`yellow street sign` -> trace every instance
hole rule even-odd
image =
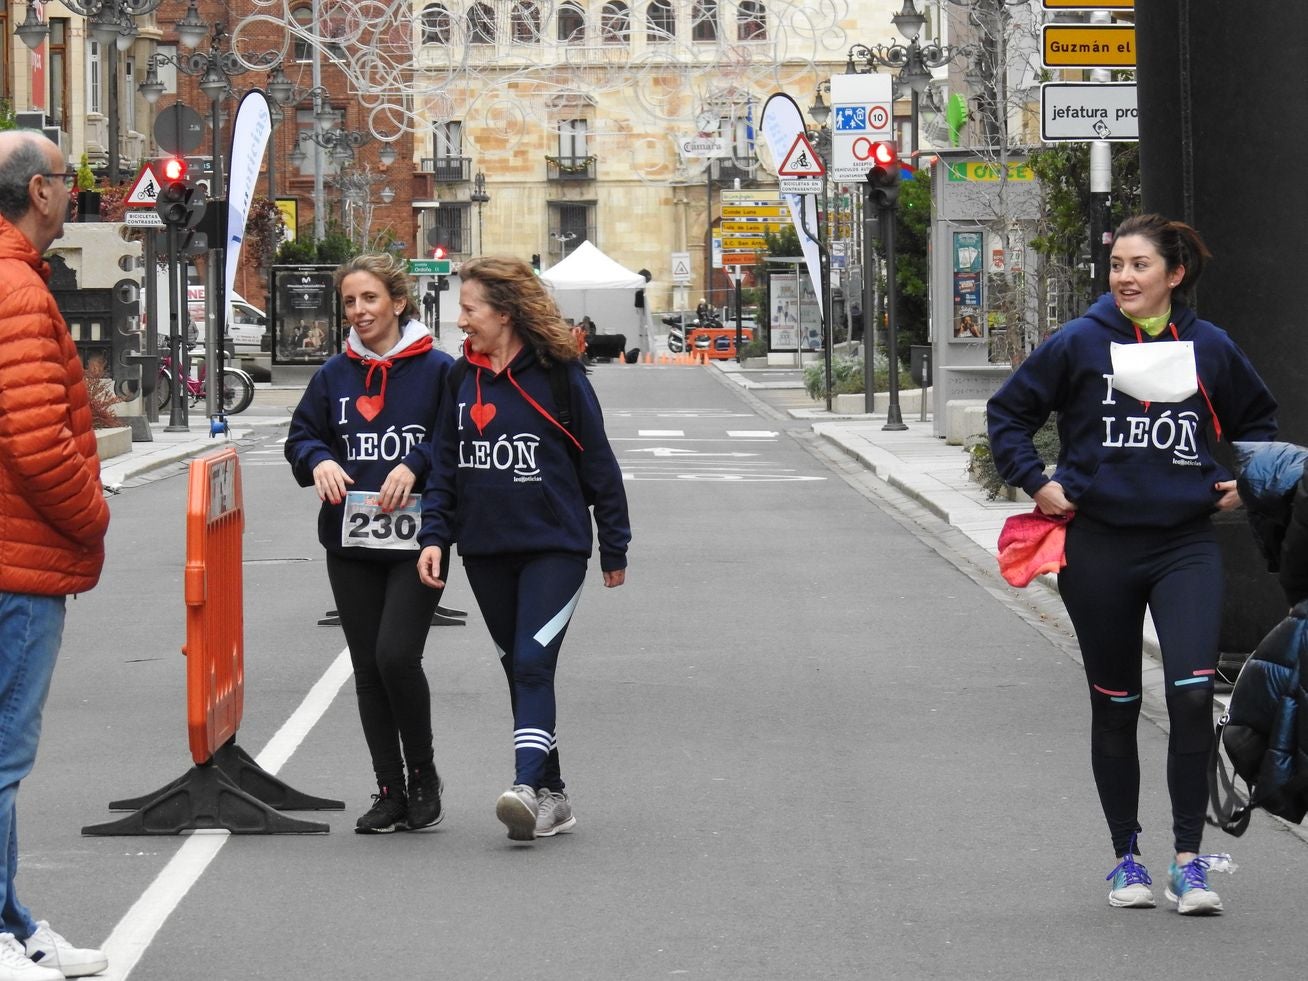
[[[760,250],[766,247],[766,241],[761,237],[724,237],[721,241],[721,245],[724,250]]]
[[[720,231],[730,234],[748,234],[761,235],[765,232],[776,233],[790,223],[781,221],[752,222],[723,220],[719,226]]]
[[[1134,68],[1136,64],[1135,29],[1133,25],[1087,24],[1081,25],[1055,24],[1042,27],[1043,65],[1049,68],[1101,68],[1105,67]]]
[[[1134,9],[1134,0],[1042,0],[1042,6],[1046,9],[1118,9],[1127,10]]]
[[[724,190],[720,192],[721,203],[725,205],[744,205],[780,203],[780,192],[776,190],[754,189],[752,190]]]
[[[723,206],[721,210],[723,218],[763,217],[780,219],[785,216],[782,205],[775,206]]]

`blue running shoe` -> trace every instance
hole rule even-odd
[[[1169,883],[1165,893],[1168,900],[1176,903],[1178,913],[1185,915],[1203,915],[1220,913],[1223,909],[1221,900],[1217,893],[1210,888],[1207,881],[1208,856],[1199,856],[1179,868],[1174,861],[1169,868]]]
[[[1135,861],[1133,837],[1126,853],[1118,864],[1105,878],[1112,883],[1108,899],[1111,906],[1121,908],[1153,908],[1157,904],[1150,888],[1152,880],[1145,866]]]

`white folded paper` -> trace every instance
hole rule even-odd
[[[1185,341],[1159,341],[1148,343],[1111,343],[1111,356],[1113,371],[1113,386],[1115,390],[1143,401],[1169,403],[1181,402],[1198,392],[1197,374],[1193,342]]]

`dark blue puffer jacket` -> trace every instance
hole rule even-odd
[[[1287,442],[1234,442],[1239,473],[1237,487],[1248,516],[1251,532],[1267,564],[1268,571],[1277,574],[1290,606],[1308,598],[1308,487],[1305,483],[1308,463],[1308,448]]]
[[[1252,805],[1297,824],[1308,814],[1308,693],[1304,689],[1305,671],[1308,667],[1308,602],[1298,604],[1260,643],[1242,669],[1233,692],[1221,732],[1221,742],[1235,770],[1253,789]]]

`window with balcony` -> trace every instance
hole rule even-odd
[[[421,16],[421,43],[425,45],[445,45],[450,43],[452,26],[451,16],[447,8],[441,4],[430,4],[423,9]]]
[[[574,43],[584,41],[586,33],[584,13],[580,7],[572,3],[564,3],[559,6],[556,18],[556,35],[558,41]]]
[[[573,252],[582,242],[593,239],[594,217],[594,205],[590,203],[557,202],[549,204],[549,225],[550,255],[561,258]]]
[[[762,0],[741,0],[737,12],[737,39],[741,41],[767,41],[767,22],[766,9]]]
[[[426,169],[433,173],[435,181],[439,183],[454,183],[469,180],[469,160],[463,155],[462,122],[457,120],[433,122],[432,134],[433,158],[429,161]]]
[[[517,2],[512,5],[510,16],[511,37],[514,43],[525,44],[534,44],[539,42],[541,38],[541,16],[540,9],[535,2]]]
[[[646,9],[646,42],[651,43],[660,43],[674,40],[676,36],[676,28],[675,11],[671,0],[651,0]]]
[[[583,118],[559,120],[558,127],[558,154],[547,158],[548,168],[547,178],[552,181],[589,180],[595,179],[595,159],[588,151],[588,120]]]
[[[717,0],[695,0],[692,8],[691,21],[691,35],[693,41],[708,42],[718,41],[719,33],[718,18],[719,14]]]
[[[630,40],[631,25],[630,10],[626,4],[615,0],[604,5],[601,11],[601,41],[606,44],[628,44]]]
[[[475,45],[493,45],[496,40],[495,12],[487,3],[478,2],[468,9],[467,24],[468,43]]]

